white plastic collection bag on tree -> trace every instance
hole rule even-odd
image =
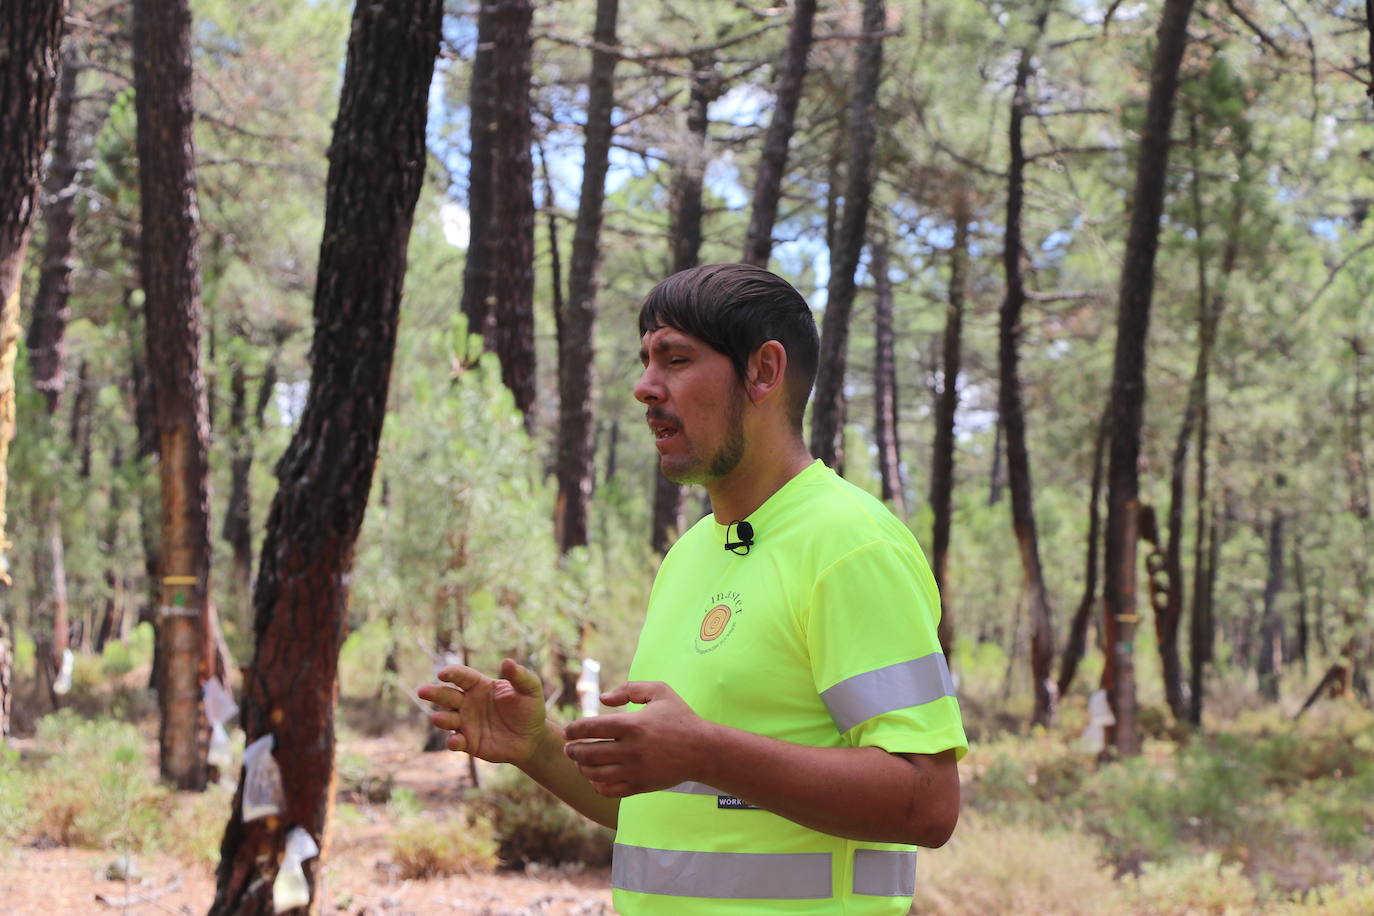
[[[212,727],[211,737],[207,757],[207,763],[215,767],[223,774],[227,774],[233,762],[228,732],[225,727],[226,723],[238,713],[239,709],[232,696],[218,677],[207,680],[203,686],[203,692],[206,715]]]
[[[1105,729],[1115,723],[1115,718],[1110,706],[1107,691],[1099,689],[1091,694],[1088,705],[1089,722],[1081,737],[1081,744],[1085,750],[1099,754],[1105,747]]]
[[[55,695],[62,696],[70,692],[72,685],[74,655],[71,649],[67,648],[62,651],[62,660],[56,677],[53,684],[52,690]]]
[[[270,733],[260,738],[247,747],[244,754],[244,785],[242,809],[242,819],[244,823],[280,813],[284,802],[284,791],[279,767],[272,754],[275,738]]]
[[[310,888],[302,866],[303,862],[319,854],[318,844],[304,828],[295,827],[287,835],[283,857],[272,887],[274,912],[279,914],[291,909],[308,905],[310,901]]]

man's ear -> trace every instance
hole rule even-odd
[[[781,343],[775,340],[769,340],[760,345],[749,357],[746,376],[746,390],[752,402],[756,405],[760,405],[783,392],[787,365],[787,354]]]

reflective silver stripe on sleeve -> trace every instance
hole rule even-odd
[[[723,899],[827,899],[832,897],[831,853],[774,854],[665,850],[616,843],[614,849],[611,886],[620,890],[669,896]]]
[[[853,892],[857,894],[877,896],[910,897],[915,893],[916,863],[916,851],[858,849],[854,856]]]
[[[716,789],[707,785],[696,782],[683,782],[661,791],[688,794],[695,794],[715,796],[719,794]]]
[[[943,653],[936,652],[925,656],[853,676],[834,685],[820,694],[838,730],[842,733],[871,718],[890,711],[921,705],[956,693]]]

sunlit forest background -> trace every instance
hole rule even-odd
[[[963,763],[964,819],[947,848],[922,854],[915,913],[1374,913],[1374,483],[1374,99],[1367,6],[1354,0],[791,1],[450,1],[442,11],[432,77],[420,80],[423,176],[411,221],[398,223],[404,268],[393,356],[362,347],[387,333],[328,309],[320,242],[349,224],[327,224],[331,159],[351,143],[378,174],[402,168],[385,130],[344,138],[348,74],[399,70],[405,57],[365,60],[354,9],[340,0],[194,0],[189,6],[195,295],[194,360],[165,357],[149,324],[149,229],[141,191],[134,3],[70,0],[18,299],[18,339],[11,342],[14,418],[0,536],[0,695],[11,700],[8,748],[0,744],[0,890],[33,881],[25,862],[53,847],[90,850],[91,860],[157,855],[201,873],[219,912],[257,912],[210,873],[233,850],[243,748],[265,732],[266,707],[227,722],[227,745],[200,713],[197,787],[169,777],[157,672],[174,574],[163,558],[165,465],[150,378],[182,370],[185,391],[203,391],[206,564],[205,618],[219,621],[214,670],[247,711],[254,671],[293,664],[293,649],[263,654],[286,558],[305,541],[340,542],[338,628],[301,621],[292,640],[337,659],[337,679],[301,680],[324,707],[326,766],[308,883],[319,912],[379,912],[321,879],[333,854],[379,857],[376,881],[445,881],[450,898],[514,868],[583,870],[579,913],[607,912],[606,838],[519,781],[433,748],[414,689],[454,659],[492,671],[509,655],[541,671],[552,707],[577,707],[578,679],[623,680],[656,568],[673,536],[708,511],[702,489],[665,487],[633,387],[639,372],[638,301],[658,280],[690,264],[748,260],[761,176],[775,170],[778,196],[761,261],[800,289],[815,310],[833,376],[805,421],[812,449],[906,520],[940,574],[944,639],[973,748]],[[1145,328],[1132,608],[1107,607],[1109,508],[1113,410],[1121,394],[1119,328]],[[1167,19],[1182,10],[1184,30],[1144,326],[1123,323],[1143,291],[1123,278]],[[382,398],[385,423],[362,476],[332,475],[354,451],[322,445],[306,474],[287,445]],[[334,507],[290,529],[273,502],[290,475],[331,481],[365,513],[356,531]],[[361,343],[324,404],[309,406],[322,326]],[[768,160],[787,73],[800,78],[785,161]],[[329,270],[383,275],[386,258],[362,245]],[[454,775],[441,792],[397,781],[401,762]],[[1110,658],[1133,664],[1129,719],[1120,714]],[[420,23],[425,2],[381,3],[384,17]],[[370,83],[383,108],[405,106],[388,77]],[[147,0],[144,16],[171,17],[185,2]],[[604,202],[585,166],[604,159]]]

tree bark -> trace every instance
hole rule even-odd
[[[497,0],[478,0],[475,53],[469,79],[469,118],[468,187],[469,242],[465,257],[460,309],[467,319],[467,332],[487,338],[491,319],[490,294],[493,270],[488,229],[492,219],[492,171],[495,123],[494,96],[497,88],[494,82],[494,13]]]
[[[907,517],[900,461],[900,451],[897,428],[898,421],[897,386],[894,350],[893,309],[893,290],[888,268],[888,240],[884,237],[873,243],[871,267],[875,285],[874,435],[877,449],[882,498],[901,519]]]
[[[863,37],[858,48],[849,125],[849,148],[843,210],[835,242],[830,251],[830,274],[822,332],[820,356],[812,414],[811,453],[840,473],[844,467],[843,440],[845,409],[844,385],[850,320],[856,287],[856,274],[864,243],[873,179],[876,132],[877,93],[881,76],[883,31],[885,26],[885,0],[863,0]]]
[[[588,543],[588,507],[593,488],[594,432],[592,397],[598,258],[610,145],[613,137],[614,71],[619,55],[615,53],[618,0],[598,0],[589,81],[581,192],[573,237],[566,306],[560,314],[558,340],[559,418],[557,476],[559,490],[555,526],[559,550],[563,552]]]
[[[250,478],[253,459],[253,442],[247,426],[247,383],[244,368],[239,362],[231,367],[231,390],[228,435],[230,442],[230,490],[220,534],[232,550],[231,592],[234,612],[244,622],[250,619],[252,550],[251,537],[251,497]]]
[[[210,586],[211,558],[208,467],[208,408],[200,358],[202,324],[198,214],[193,137],[191,21],[187,0],[136,0],[133,10],[134,53],[141,212],[140,266],[144,291],[148,365],[160,454],[162,576],[157,626],[162,665],[158,691],[161,720],[159,734],[161,773],[184,790],[205,787],[209,726],[202,711],[201,686],[214,670],[216,628]]]
[[[795,118],[801,97],[813,35],[816,0],[796,0],[787,46],[778,76],[773,111],[757,170],[749,224],[742,259],[743,263],[766,268],[773,243],[772,234],[777,215],[791,138],[795,129]]]
[[[1133,645],[1136,616],[1136,547],[1135,530],[1139,488],[1138,468],[1145,397],[1145,351],[1154,281],[1154,268],[1167,174],[1170,133],[1181,60],[1187,41],[1187,25],[1194,0],[1165,0],[1152,69],[1150,89],[1138,156],[1132,207],[1121,277],[1119,315],[1111,393],[1112,431],[1108,476],[1108,509],[1104,584],[1107,669],[1104,673],[1116,720],[1111,738],[1122,756],[1139,753]]]
[[[971,214],[967,189],[956,188],[953,206],[954,240],[950,255],[950,272],[946,306],[946,323],[944,331],[940,389],[936,404],[934,440],[929,497],[933,515],[932,571],[942,596],[941,644],[946,656],[953,651],[953,624],[945,594],[947,561],[950,539],[955,448],[954,431],[959,398],[958,385],[961,362],[962,322],[968,282],[968,243]]]
[[[535,213],[533,192],[532,131],[530,99],[533,3],[529,0],[483,0],[483,6],[491,4],[493,57],[491,78],[494,86],[491,176],[491,221],[484,227],[472,227],[487,235],[491,269],[486,344],[499,357],[503,380],[524,417],[527,432],[533,431],[535,396],[535,352],[534,348],[533,269]]]
[[[1038,9],[1030,41],[1020,50],[1010,114],[1007,212],[1003,258],[1006,286],[999,323],[1000,416],[1004,430],[1012,522],[1019,549],[1025,587],[1029,603],[1031,630],[1031,671],[1034,701],[1032,723],[1047,726],[1053,721],[1055,708],[1054,683],[1051,678],[1054,648],[1052,614],[1039,553],[1033,498],[1033,489],[1018,368],[1021,315],[1026,298],[1023,270],[1022,218],[1026,161],[1022,140],[1023,123],[1031,111],[1028,89],[1036,48],[1046,26],[1050,8],[1047,3]]]
[[[381,6],[360,1],[355,7],[327,180],[325,219],[315,296],[315,327],[309,395],[298,427],[277,468],[279,487],[269,514],[254,595],[256,650],[244,687],[242,719],[248,742],[272,733],[285,794],[281,815],[242,823],[242,781],[222,843],[212,916],[273,913],[270,890],[288,829],[299,826],[314,836],[323,853],[303,864],[313,897],[326,855],[334,779],[333,715],[339,650],[346,631],[348,583],[354,546],[371,486],[385,412],[411,223],[424,174],[427,101],[440,34],[443,5],[437,0],[406,0]]]
[[[714,73],[714,62],[710,53],[706,52],[691,58],[692,73],[682,157],[674,174],[670,191],[671,206],[670,239],[673,274],[698,265],[702,237],[704,172],[709,158],[709,131],[708,106],[721,90]],[[673,533],[682,529],[683,489],[656,469],[651,540],[651,545],[656,552],[665,553],[671,545]]]
[[[80,68],[74,41],[68,39],[62,54],[51,143],[51,155],[45,182],[43,215],[46,232],[37,291],[26,341],[30,370],[35,388],[43,396],[49,417],[55,416],[60,407],[65,381],[66,330],[68,321],[73,259],[77,165],[73,158],[74,128],[72,114],[76,99],[76,83]]]
[[[9,543],[6,534],[7,459],[15,422],[14,364],[20,330],[19,314],[20,284],[42,170],[42,159],[47,141],[49,111],[57,79],[58,53],[66,4],[63,0],[33,0],[21,3],[6,3],[0,11],[0,73],[0,181],[0,586],[10,585],[6,553]]]
[[[1088,528],[1084,576],[1084,589],[1072,621],[1061,660],[1059,680],[1057,686],[1059,697],[1067,695],[1086,650],[1087,631],[1096,606],[1100,561],[1099,556],[1100,534],[1100,505],[1106,447],[1110,416],[1105,410],[1099,422],[1095,441],[1088,513]]]
[[[1260,694],[1271,702],[1278,702],[1283,670],[1283,654],[1284,632],[1283,621],[1277,606],[1278,598],[1284,586],[1283,515],[1277,510],[1268,528],[1267,571],[1257,659],[1257,671]]]

